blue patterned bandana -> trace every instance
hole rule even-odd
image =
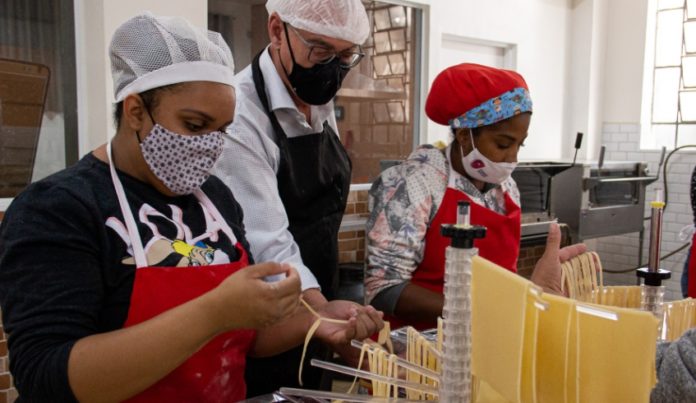
[[[522,113],[532,111],[532,102],[528,90],[522,87],[518,87],[508,91],[497,97],[492,98],[478,106],[468,111],[463,115],[449,121],[450,126],[455,129],[462,128],[473,128],[490,125]]]

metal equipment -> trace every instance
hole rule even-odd
[[[587,162],[574,165],[569,162],[521,162],[512,175],[520,190],[522,210],[522,225],[521,234],[523,244],[541,243],[545,240],[549,223],[555,220],[568,225],[572,242],[578,242],[587,239],[641,231],[643,227],[643,219],[646,187],[658,177],[649,175],[646,162],[605,162],[601,159],[597,163]]]
[[[651,202],[651,218],[649,252],[649,260],[648,267],[637,269],[637,276],[643,279],[644,283],[641,290],[641,309],[647,311],[652,312],[660,321],[660,329],[658,329],[658,337],[662,336],[662,328],[664,293],[665,291],[661,281],[671,278],[671,272],[660,268],[660,253],[662,229],[663,211],[665,205],[663,198],[662,189],[657,189],[655,200]]]

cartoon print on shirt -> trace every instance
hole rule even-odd
[[[152,237],[144,246],[148,266],[173,267],[204,266],[215,264],[222,264],[231,262],[229,256],[221,250],[212,247],[204,241],[215,242],[220,240],[219,234],[222,230],[222,226],[207,210],[203,204],[200,205],[204,214],[206,229],[201,235],[194,236],[190,228],[183,221],[183,213],[179,207],[170,204],[171,216],[166,216],[146,203],[141,206],[138,213],[138,218],[141,224],[145,224],[152,233]],[[128,265],[134,265],[135,261],[130,238],[125,224],[114,216],[107,218],[106,225],[117,233],[127,246],[127,255],[122,259],[122,263]],[[167,231],[175,236],[166,236],[162,234]],[[231,243],[235,244],[237,239],[231,239]]]
[[[188,261],[188,266],[202,266],[211,264],[213,262],[215,250],[207,245],[200,241],[195,245],[190,245],[177,239],[176,241],[172,242],[172,246],[175,251],[185,257]]]

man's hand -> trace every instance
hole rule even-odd
[[[349,344],[352,339],[363,340],[384,328],[383,313],[370,306],[364,306],[348,301],[335,300],[325,304],[318,309],[318,313],[323,317],[327,318],[347,320],[349,323],[342,324],[323,321],[314,336],[330,346],[332,350],[339,354],[347,365],[357,366],[359,358],[360,351]]]
[[[345,320],[348,323],[333,323],[325,321],[318,328],[315,336],[324,342],[332,346],[343,344],[349,344],[352,339],[356,339],[361,340],[369,337],[380,330],[384,327],[383,317],[383,313],[370,306],[363,306],[349,301],[335,300],[326,303],[317,309],[318,314],[325,318]]]
[[[549,229],[545,252],[536,264],[534,271],[530,280],[542,288],[546,292],[558,295],[563,295],[561,288],[561,263],[571,259],[574,257],[586,252],[586,245],[582,244],[575,244],[560,249],[561,235],[559,226],[555,223],[551,223]]]

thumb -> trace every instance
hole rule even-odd
[[[247,267],[248,272],[252,278],[260,279],[262,278],[279,274],[286,274],[286,276],[291,269],[292,271],[292,266],[286,264],[282,264],[275,262],[267,262]]]
[[[560,229],[558,224],[554,222],[555,223],[550,223],[549,228],[544,257],[549,258],[556,260],[558,259],[561,241],[561,236]]]

